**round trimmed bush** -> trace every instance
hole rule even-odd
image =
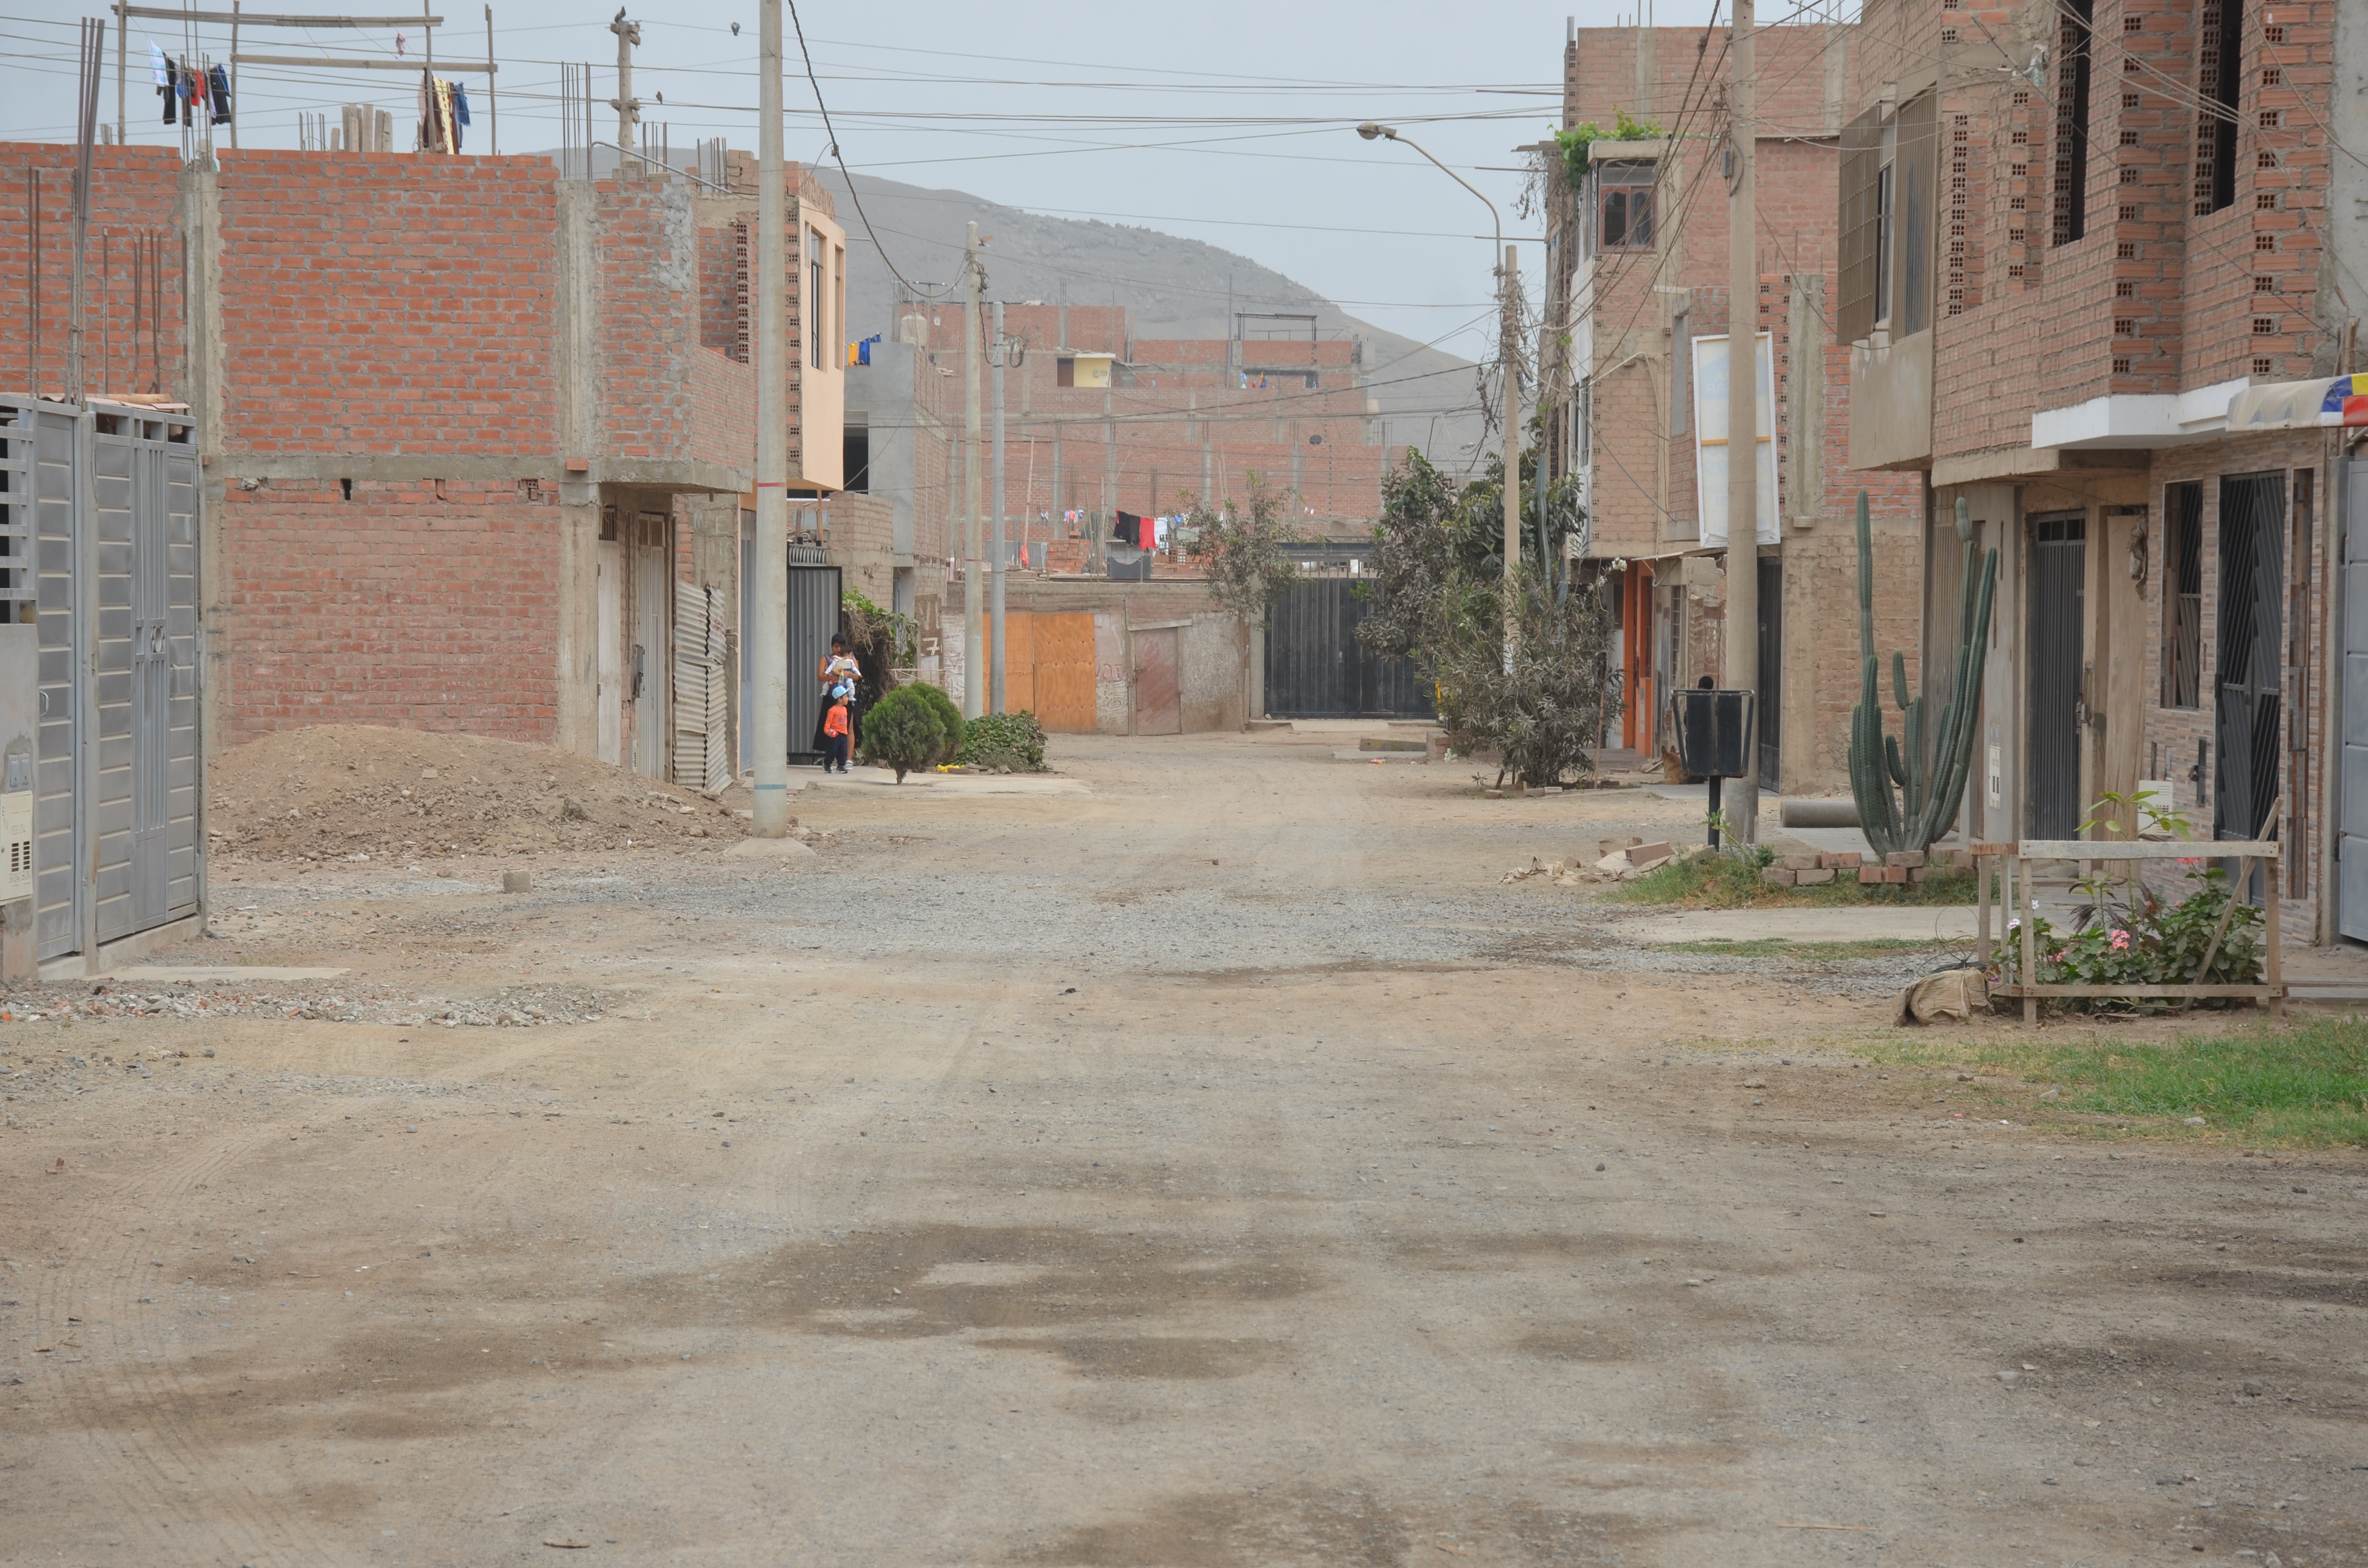
[[[956,703],[939,686],[924,681],[917,681],[904,688],[919,693],[936,716],[945,737],[942,749],[930,760],[932,764],[951,759],[962,747],[965,735],[965,722]]]

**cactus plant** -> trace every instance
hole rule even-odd
[[[1902,737],[1886,735],[1880,709],[1879,664],[1874,649],[1873,563],[1867,494],[1860,491],[1856,513],[1862,676],[1862,699],[1852,713],[1848,766],[1862,830],[1876,855],[1924,850],[1955,823],[1973,756],[1998,563],[1997,550],[1986,551],[1977,586],[1973,571],[1976,552],[1964,499],[1957,501],[1957,533],[1966,551],[1957,645],[1935,726],[1928,723],[1926,697],[1909,698],[1904,656],[1895,650],[1892,659],[1895,697],[1903,717]]]

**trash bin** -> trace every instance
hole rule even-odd
[[[1678,690],[1671,698],[1673,726],[1681,765],[1690,776],[1710,778],[1747,776],[1757,771],[1751,759],[1757,694],[1753,691],[1696,688]]]

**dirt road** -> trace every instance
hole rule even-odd
[[[690,847],[542,858],[533,893],[490,892],[483,858],[420,870],[243,867],[217,881],[218,932],[165,961],[336,967],[345,974],[237,985],[133,981],[63,1023],[54,994],[0,1030],[0,1563],[286,1564],[519,1562],[1052,1565],[2354,1562],[2368,1560],[2368,1168],[2077,1137],[2031,1125],[2009,1087],[1861,1064],[1888,1019],[1882,963],[1789,979],[1765,964],[1644,950],[1619,912],[1499,873],[1617,834],[1684,832],[1684,809],[1627,794],[1484,801],[1448,768],[1337,763],[1328,739],[1060,742],[1080,795],[810,790],[794,809],[826,835],[815,855],[774,865]]]

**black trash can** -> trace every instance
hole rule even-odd
[[[1721,809],[1721,781],[1724,778],[1750,776],[1756,772],[1754,745],[1757,694],[1752,691],[1702,687],[1675,691],[1670,699],[1673,733],[1677,741],[1680,764],[1688,775],[1707,779],[1710,820],[1708,842],[1714,848],[1719,846],[1718,814]]]

